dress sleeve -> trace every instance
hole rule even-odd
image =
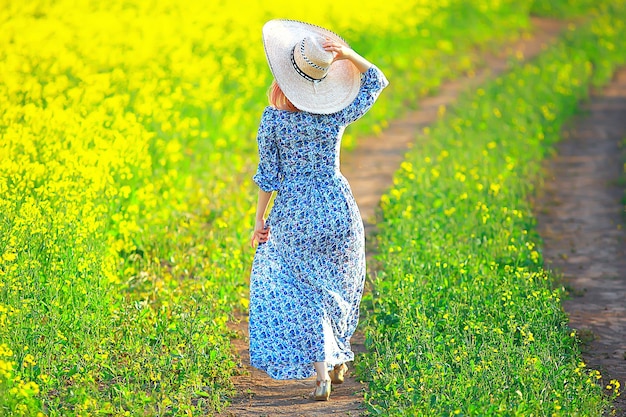
[[[263,113],[257,135],[259,162],[256,174],[253,177],[253,181],[263,190],[267,192],[278,190],[279,188],[282,176],[280,171],[279,154],[275,136],[270,119],[270,114],[267,108]]]
[[[362,76],[360,89],[356,98],[344,109],[336,114],[342,124],[348,124],[353,122],[361,117],[371,108],[381,92],[389,83],[382,71],[375,66],[371,66]]]

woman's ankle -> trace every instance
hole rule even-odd
[[[326,362],[315,362],[314,365],[317,374],[317,378],[315,378],[319,381],[325,381],[330,380],[330,376],[328,372],[328,368]]]

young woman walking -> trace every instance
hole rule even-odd
[[[339,168],[340,143],[345,127],[365,114],[388,83],[381,71],[349,47],[343,39],[327,29],[294,20],[270,20],[263,28],[263,38],[266,55],[274,80],[269,92],[270,104],[263,113],[258,131],[259,165],[253,181],[260,187],[252,244],[258,243],[252,269],[250,287],[250,363],[276,379],[302,379],[317,375],[317,382],[311,397],[316,400],[329,400],[332,384],[341,383],[347,370],[346,362],[355,359],[349,341],[357,325],[365,275],[364,229],[361,217],[348,183]],[[264,218],[273,191],[278,192],[269,216]]]

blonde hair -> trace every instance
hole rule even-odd
[[[299,111],[289,100],[285,95],[278,85],[274,79],[268,90],[268,96],[269,102],[274,108],[282,110],[286,110],[294,112]]]

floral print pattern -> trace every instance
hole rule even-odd
[[[349,341],[357,325],[365,274],[364,230],[361,217],[348,183],[339,170],[340,141],[345,127],[358,119],[370,109],[381,91],[388,83],[381,71],[373,66],[363,74],[359,94],[350,105],[337,113],[326,115],[279,110],[269,107],[264,110],[258,132],[259,164],[253,179],[264,191],[278,191],[267,222],[270,227],[270,240],[257,246],[250,281],[250,363],[276,379],[304,379],[316,374],[312,363],[326,361],[330,367],[355,359]]]

